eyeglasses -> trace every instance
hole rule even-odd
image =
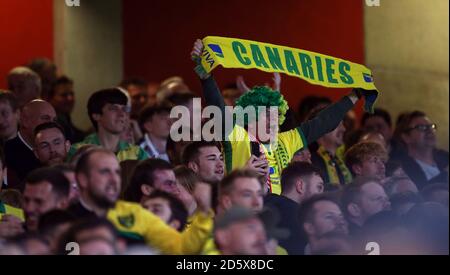
[[[414,126],[416,127],[408,128],[407,131],[418,130],[422,132],[426,132],[431,130],[435,130],[437,129],[437,125],[435,124],[422,124],[418,125]]]

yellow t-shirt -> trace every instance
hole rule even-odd
[[[270,168],[270,180],[272,193],[279,194],[281,193],[281,187],[280,180],[282,171],[289,163],[296,152],[307,145],[306,140],[300,128],[298,128],[278,134],[276,140],[276,147],[271,145],[260,145],[264,151],[266,157]],[[228,137],[228,141],[224,141],[224,153],[227,170],[229,172],[235,169],[243,168],[251,156],[251,148],[249,135],[245,129],[239,125],[235,125]]]

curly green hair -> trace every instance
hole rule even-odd
[[[270,88],[266,86],[256,86],[248,92],[242,95],[236,102],[236,106],[239,106],[245,109],[245,107],[250,106],[254,106],[258,115],[262,109],[259,107],[264,107],[268,108],[273,106],[278,107],[278,122],[280,126],[285,120],[285,115],[289,107],[287,103],[282,94],[277,91],[275,91]],[[244,123],[247,124],[247,118]],[[256,122],[258,119],[256,116]]]

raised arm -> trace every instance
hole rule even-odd
[[[204,47],[203,42],[199,39],[197,39],[194,44],[193,49],[191,53],[191,57],[196,65],[194,70],[201,80],[203,96],[207,105],[212,105],[220,108],[222,116],[222,128],[223,130],[222,135],[222,139],[223,139],[230,134],[225,131],[225,120],[226,114],[225,103],[223,97],[219,88],[215,80],[211,74],[208,74],[201,64],[201,55],[203,51]]]
[[[361,91],[357,89],[353,89],[351,94],[342,98],[342,99],[335,103],[329,106],[320,112],[316,117],[301,124],[300,128],[304,135],[306,139],[308,144],[312,143],[322,136],[328,133],[336,128],[343,119],[346,113],[353,108],[354,104],[358,101],[361,96]]]

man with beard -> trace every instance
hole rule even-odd
[[[58,164],[62,164],[66,158],[68,152],[70,148],[70,141],[66,139],[63,128],[59,124],[55,122],[49,122],[38,125],[34,131],[35,136],[34,145],[34,152],[36,157],[38,158],[42,165],[47,166]]]
[[[57,169],[50,167],[43,168],[40,168],[33,171],[27,176],[25,187],[23,194],[24,198],[24,210],[27,230],[32,231],[36,231],[38,228],[38,223],[40,216],[54,209],[65,209],[68,205],[68,199],[70,184],[62,172]]]
[[[97,133],[89,135],[81,142],[73,145],[69,152],[69,159],[74,155],[77,149],[86,144],[92,144],[101,146],[115,153],[119,161],[130,160],[142,160],[148,158],[147,154],[140,147],[120,140],[120,135],[126,128],[130,110],[127,106],[128,98],[122,91],[116,88],[112,88],[95,92],[89,99],[87,108],[89,117]]]
[[[7,187],[17,189],[23,192],[23,181],[29,172],[39,167],[40,163],[33,151],[34,139],[35,137],[33,132],[36,127],[42,123],[54,121],[56,116],[55,110],[48,102],[38,99],[29,102],[21,109],[20,116],[20,128],[16,137],[7,141],[5,144],[5,162],[8,169]]]
[[[311,164],[306,162],[292,162],[282,171],[281,180],[282,191],[281,195],[270,194],[265,197],[264,202],[267,207],[277,210],[281,217],[279,226],[290,229],[291,235],[286,239],[280,241],[280,245],[288,251],[289,255],[302,255],[306,244],[305,238],[297,233],[301,230],[297,220],[297,213],[299,204],[314,195],[322,193],[324,189],[324,183],[319,170]]]
[[[352,236],[357,237],[361,234],[361,228],[368,219],[381,211],[390,210],[390,201],[383,187],[380,183],[377,178],[371,177],[357,177],[353,183],[345,187],[341,199],[343,210],[349,222],[349,231]]]
[[[339,234],[348,235],[348,225],[338,204],[331,198],[323,194],[318,194],[304,201],[300,206],[298,213],[298,217],[301,230],[298,234],[302,234],[307,238],[308,242],[307,246],[305,248],[304,254],[311,254],[311,251],[316,251],[316,247],[320,245],[320,239],[327,234],[331,233],[331,232]]]
[[[135,203],[118,200],[121,187],[120,166],[115,154],[103,148],[93,148],[80,157],[76,167],[76,175],[80,190],[80,201],[69,208],[69,212],[78,218],[91,217],[106,217],[129,243],[138,243],[145,242],[150,246],[159,250],[164,254],[198,254],[212,229],[212,219],[213,213],[210,206],[210,189],[208,185],[204,184],[197,185],[194,194],[199,209],[193,216],[189,227],[180,233],[166,224],[157,216]]]

